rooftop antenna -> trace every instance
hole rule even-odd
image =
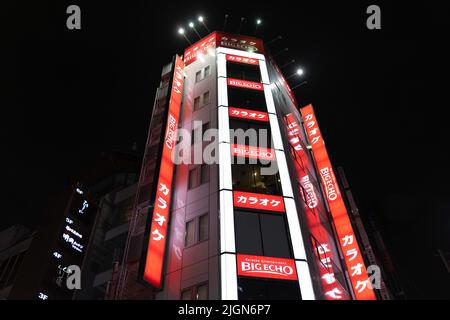
[[[228,17],[228,14],[225,14],[223,25],[222,29],[225,33],[226,30],[226,26]]]
[[[243,23],[245,19],[245,17],[241,17],[241,18],[238,31],[237,33],[240,34]]]
[[[277,41],[282,39],[282,36],[280,35],[275,38],[267,42],[266,41],[266,45],[269,45]]]
[[[280,51],[273,55],[274,58],[285,52],[286,52],[290,49],[287,48],[284,48],[284,49]]]
[[[280,69],[282,69],[295,62],[295,59],[293,59],[287,62],[281,66],[280,65]]]

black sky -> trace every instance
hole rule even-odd
[[[176,34],[177,28],[202,13],[211,29],[221,28],[224,14],[230,14],[227,31],[236,32],[240,17],[247,17],[242,33],[253,33],[255,17],[264,19],[258,35],[267,41],[281,34],[284,39],[271,46],[274,52],[289,46],[288,54],[280,55],[278,60],[281,64],[293,58],[304,68],[308,85],[295,90],[300,104],[312,101],[315,108],[333,163],[344,167],[362,215],[375,217],[411,298],[448,298],[449,275],[435,255],[438,248],[450,251],[450,218],[448,130],[446,111],[448,105],[450,52],[448,48],[450,5],[427,2],[418,6],[412,2],[388,1],[362,2],[346,1],[296,1],[296,6],[277,1],[271,3],[253,2],[158,3],[148,1],[96,2],[65,1],[39,2],[4,4],[1,13],[2,21],[7,21],[6,34],[2,47],[7,56],[4,69],[6,101],[2,103],[3,179],[5,202],[0,227],[19,222],[35,225],[39,223],[44,210],[63,189],[70,185],[101,151],[130,149],[134,141],[142,149],[162,65],[168,62],[175,52],[181,54],[186,42]],[[70,4],[79,4],[82,11],[82,31],[67,31],[65,9]],[[378,4],[382,11],[382,30],[370,31],[365,27],[368,4]]]

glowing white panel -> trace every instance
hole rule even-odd
[[[277,116],[273,114],[269,114],[269,120],[271,129],[273,145],[273,148],[279,150],[284,150],[282,141],[281,136],[281,134],[278,121]]]
[[[238,300],[237,278],[236,263],[236,259],[234,254],[222,254],[221,257],[221,300]]]
[[[219,190],[225,189],[232,190],[232,183],[231,160],[231,152],[230,145],[226,143],[219,143],[218,148],[219,153],[218,157],[219,167]]]
[[[227,83],[227,79],[225,78],[218,78],[218,106],[228,106]]]
[[[289,173],[285,156],[284,152],[279,150],[275,150],[275,151],[277,162],[281,184],[284,198],[285,197],[293,197],[293,192]]]
[[[266,101],[267,109],[268,113],[276,114],[276,111],[273,98],[272,91],[270,85],[264,84],[264,92]]]
[[[222,190],[219,195],[219,199],[220,203],[219,207],[220,213],[220,253],[228,252],[235,253],[235,239],[234,220],[233,197],[232,191],[228,190]]]
[[[290,198],[284,198],[285,204],[286,214],[288,222],[290,235],[295,259],[306,260],[306,254],[302,234],[299,221],[296,205],[294,199]]]
[[[226,55],[224,54],[218,54],[217,59],[217,77],[227,77],[226,62]]]
[[[228,107],[225,107],[221,106],[223,107],[218,107],[218,135],[219,143],[222,142],[230,143],[229,119]]]
[[[265,61],[259,61],[261,76],[261,82],[265,84],[270,84],[269,76],[268,73],[267,66]]]
[[[265,58],[264,55],[261,54],[244,51],[227,48],[222,47],[218,47],[217,50],[218,55],[220,53],[236,55],[260,60],[264,60],[265,62]]]
[[[303,300],[316,300],[313,287],[310,273],[308,263],[305,261],[296,261],[296,265],[298,277],[298,282],[299,282],[302,299]]]

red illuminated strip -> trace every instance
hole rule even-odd
[[[229,86],[231,86],[243,88],[256,90],[260,90],[260,91],[264,90],[263,85],[262,83],[258,82],[249,81],[231,78],[230,79],[229,77],[227,82]]]
[[[231,147],[231,151],[233,156],[240,156],[242,157],[258,159],[271,161],[275,160],[275,154],[273,150],[269,148],[257,147],[250,146],[244,145],[233,144]]]
[[[269,113],[264,112],[246,109],[237,108],[233,107],[228,108],[229,112],[229,116],[232,117],[245,119],[252,120],[268,122],[269,121],[268,114]]]
[[[260,256],[237,254],[238,274],[240,276],[254,277],[275,279],[292,280],[298,280],[294,259],[279,258]]]
[[[301,108],[301,113],[305,123],[305,127],[311,146],[314,157],[326,192],[326,196],[339,239],[339,244],[342,249],[345,261],[355,295],[357,300],[375,300],[376,298],[374,291],[370,286],[370,282],[360,249],[356,238],[338,185],[331,165],[312,105]]]
[[[215,32],[210,35],[202,39],[185,50],[184,55],[184,60],[185,66],[187,66],[197,60],[198,55],[207,54],[209,48],[211,48],[215,49],[217,40],[216,32]]]
[[[259,60],[251,58],[234,55],[228,54],[226,56],[226,60],[228,61],[241,63],[246,64],[255,65],[259,65]]]
[[[283,198],[284,197],[271,195],[255,193],[237,191],[233,191],[233,202],[235,207],[239,207],[260,210],[272,211],[281,212],[285,212],[285,208]]]
[[[145,265],[144,270],[143,279],[156,288],[161,288],[164,258],[166,248],[167,230],[169,219],[170,205],[174,167],[171,157],[172,150],[175,146],[176,132],[178,126],[183,86],[184,78],[184,62],[176,55],[175,66],[171,91],[168,114],[164,139],[164,144],[163,148],[158,181],[153,212]]]

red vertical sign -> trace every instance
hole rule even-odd
[[[312,105],[309,105],[300,109],[305,125],[305,127],[320,176],[323,183],[332,218],[335,225],[339,241],[355,295],[357,300],[375,300],[376,298],[374,291],[371,287],[370,282],[360,249],[351,224],[346,207],[344,202],[331,165]]]
[[[167,229],[169,220],[170,204],[174,168],[174,164],[172,160],[172,151],[175,147],[176,135],[179,119],[184,78],[184,63],[177,55],[176,57],[169,103],[169,107],[163,145],[162,154],[154,206],[146,258],[143,276],[144,280],[156,288],[161,288],[164,259],[166,247]]]

